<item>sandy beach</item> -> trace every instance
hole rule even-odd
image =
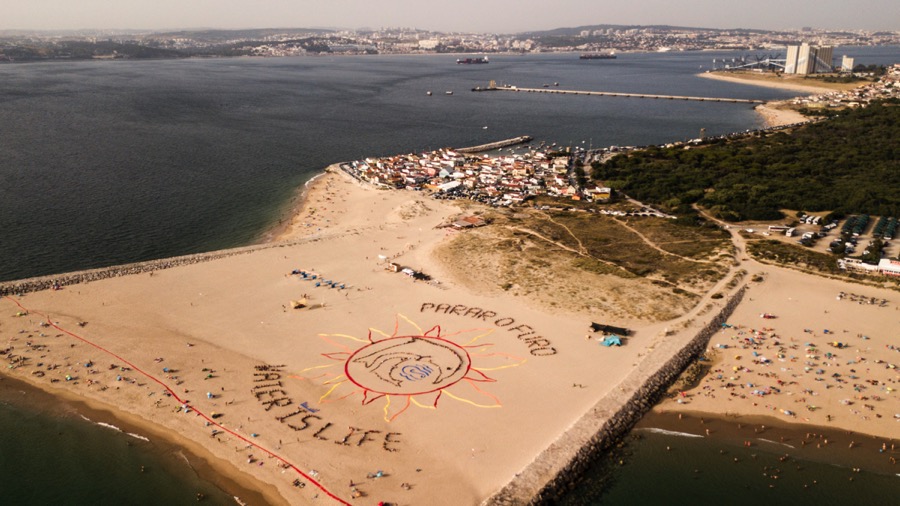
[[[417,192],[376,190],[333,170],[317,179],[278,241],[250,252],[201,263],[0,299],[0,339],[7,373],[53,393],[65,393],[202,448],[225,468],[238,469],[248,487],[276,491],[285,503],[478,504],[509,482],[599,402],[632,387],[628,375],[667,357],[693,336],[719,302],[704,297],[694,309],[673,321],[638,324],[625,347],[607,349],[586,333],[588,324],[610,316],[602,312],[538,306],[521,297],[476,289],[471,280],[457,279],[431,252],[456,231],[438,227],[462,212],[454,203],[432,200]],[[688,403],[667,403],[663,409],[771,416],[896,438],[896,371],[885,364],[898,362],[890,331],[897,326],[899,296],[894,292],[837,282],[746,261],[734,267],[765,274],[712,345],[726,344],[715,365],[730,382],[755,384],[730,395],[715,375],[687,394]],[[864,305],[834,298],[842,291],[891,301],[888,307]],[[385,269],[385,259],[430,275],[435,279],[425,282]],[[771,363],[763,366],[744,345],[751,336]],[[832,339],[847,343],[849,348],[831,349]],[[768,396],[757,398],[751,390],[769,388]],[[709,292],[722,291],[728,276]],[[802,369],[809,360],[817,362],[810,372]],[[765,312],[777,314],[777,319],[760,319]]]
[[[900,322],[900,298],[896,292],[863,285],[819,278],[768,265],[762,272],[763,281],[755,283],[728,323],[711,341],[708,353],[712,360],[711,370],[698,387],[663,404],[662,408],[746,416],[766,416],[866,434],[897,438],[900,434],[900,407],[896,399],[896,391],[900,386],[900,349],[897,345],[894,332]]]
[[[758,86],[799,92],[804,95],[820,94],[835,91],[834,89],[808,83],[800,79],[785,78],[780,81],[769,79],[753,79],[751,75],[738,75],[722,72],[705,72],[696,75],[704,78],[751,86]],[[763,118],[767,127],[774,127],[793,124],[807,121],[809,119],[795,110],[786,107],[788,101],[771,101],[754,108]]]
[[[256,480],[274,486],[286,502],[374,500],[398,504],[477,504],[504,485],[596,402],[612,391],[659,335],[659,324],[635,332],[627,347],[609,349],[584,336],[592,318],[603,316],[533,308],[517,297],[484,296],[446,277],[429,252],[453,231],[437,227],[460,212],[456,206],[413,193],[378,190],[363,186],[345,175],[331,173],[318,179],[283,242],[250,253],[139,275],[121,277],[1,299],[0,338],[10,374],[55,393],[63,391],[104,408],[119,411],[197,445]],[[427,282],[385,270],[382,256],[437,277]],[[291,302],[305,299],[305,308],[291,309]]]
[[[895,330],[900,322],[900,296],[896,291],[862,284],[824,278],[770,265],[763,265],[744,257],[743,264],[752,280],[747,295],[729,320],[711,340],[706,354],[710,362],[709,369],[696,386],[676,393],[655,408],[655,412],[690,415],[701,420],[701,425],[689,427],[701,435],[709,428],[702,425],[703,417],[719,417],[755,430],[758,435],[773,426],[789,427],[795,425],[807,428],[804,438],[794,438],[795,444],[820,448],[838,444],[864,453],[884,466],[894,466],[900,455],[900,405],[896,397],[900,382],[900,348],[896,341]]]
[[[786,107],[787,101],[774,101],[756,106],[754,110],[762,116],[765,122],[767,127],[775,127],[796,124],[810,120],[795,110]]]
[[[836,89],[819,85],[804,80],[800,77],[783,76],[778,80],[758,78],[748,73],[737,75],[731,73],[721,72],[704,72],[696,75],[701,77],[715,80],[724,81],[751,86],[759,86],[777,89],[801,92],[805,94],[813,94],[828,93]]]

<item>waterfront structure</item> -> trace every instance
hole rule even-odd
[[[798,74],[802,75],[833,71],[832,59],[833,59],[833,46],[811,46],[806,43],[796,46],[788,46],[784,70],[786,74]]]

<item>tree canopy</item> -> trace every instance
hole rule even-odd
[[[637,199],[662,206],[671,211],[686,210],[690,204],[698,203],[722,218],[733,221],[779,219],[783,208],[878,215],[900,216],[900,107],[887,103],[875,103],[867,107],[848,111],[829,120],[796,128],[789,133],[784,131],[766,132],[735,140],[719,140],[704,146],[662,148],[656,147],[617,156],[603,164],[594,164],[591,175]]]

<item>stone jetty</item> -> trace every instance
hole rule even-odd
[[[601,400],[557,440],[540,454],[507,485],[483,502],[483,506],[542,505],[556,504],[558,499],[574,488],[579,479],[599,457],[612,448],[655,404],[668,387],[675,381],[685,368],[705,350],[712,336],[718,332],[743,298],[746,287],[742,287],[729,300],[714,318],[687,342],[664,341],[611,393]]]
[[[531,141],[534,138],[526,135],[513,138],[475,146],[455,149],[455,151],[462,153],[475,153],[488,151],[514,145],[526,143]]]

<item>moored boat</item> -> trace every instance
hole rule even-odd
[[[457,64],[485,64],[489,63],[488,57],[486,56],[484,57],[457,59]]]
[[[585,53],[581,54],[579,58],[584,60],[599,59],[615,59],[618,57],[614,53],[610,52],[606,52],[602,53]]]

